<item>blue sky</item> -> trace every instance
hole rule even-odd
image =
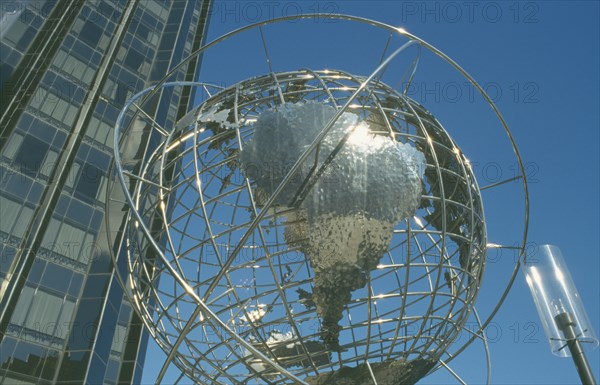
[[[246,24],[270,18],[299,13],[336,12],[361,16],[402,27],[438,48],[455,60],[489,91],[509,124],[527,167],[527,174],[530,179],[530,222],[528,242],[533,246],[549,242],[560,247],[585,304],[596,333],[600,333],[599,162],[600,101],[599,60],[600,13],[598,1],[487,2],[305,1],[292,2],[216,1],[213,9],[208,40]],[[494,127],[491,114],[471,99],[471,89],[458,78],[446,74],[440,63],[426,62],[432,57],[424,55],[420,74],[409,94],[437,116],[474,164],[475,173],[481,187],[514,174],[514,160],[499,127]],[[493,363],[492,384],[576,384],[579,380],[571,360],[553,356],[550,352],[529,292],[521,273],[507,300],[488,330]],[[294,61],[326,62],[325,55],[336,56],[331,63],[363,75],[376,67],[385,40],[371,40],[371,36],[342,23],[327,26],[319,25],[292,37],[264,28],[275,70],[293,65]],[[249,57],[264,54],[255,43],[245,45],[238,42],[238,55],[216,50],[206,56],[205,81],[228,85],[250,76],[268,72],[265,62],[254,67]],[[506,191],[495,189],[483,197],[492,243],[513,243],[522,221],[520,204],[510,192],[519,190],[512,184]],[[483,315],[488,314],[492,303],[498,298],[514,263],[513,253],[491,254],[478,304]],[[470,384],[484,382],[482,348],[475,344],[452,363],[453,369]],[[164,356],[151,341],[144,370],[144,384],[153,382]],[[449,380],[447,372],[440,371],[420,382],[426,384],[456,383]],[[600,379],[600,351],[587,354],[596,377]],[[283,53],[291,44],[315,57],[299,57]],[[334,44],[332,37],[352,34],[352,44]],[[337,31],[340,35],[323,35],[323,29]]]

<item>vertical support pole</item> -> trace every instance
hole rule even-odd
[[[562,312],[555,316],[555,321],[559,329],[563,332],[574,362],[583,385],[596,385],[596,382],[594,378],[589,364],[580,342],[576,334],[575,329],[576,324],[569,312]]]

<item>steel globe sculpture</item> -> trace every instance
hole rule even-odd
[[[226,88],[201,83],[165,82],[136,95],[122,112],[115,134],[115,169],[129,212],[122,251],[114,255],[116,263],[128,266],[122,277],[135,309],[158,344],[187,377],[200,384],[266,383],[343,384],[413,384],[448,360],[446,354],[472,315],[485,266],[488,245],[481,193],[469,161],[440,122],[422,105],[380,79],[383,72],[411,45],[422,46],[447,59],[433,47],[402,30],[351,16],[334,16],[344,20],[375,25],[407,38],[408,42],[387,56],[372,73],[364,74],[321,68],[274,71],[238,82]],[[179,87],[202,89],[208,96],[170,126],[163,127],[146,112],[140,113],[162,91]],[[203,47],[203,54],[230,36],[262,27],[284,19],[242,28]],[[131,148],[140,141],[143,132],[155,147],[133,157]],[[417,70],[415,60],[408,75]],[[472,78],[451,62],[471,82]]]

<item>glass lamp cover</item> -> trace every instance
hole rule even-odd
[[[527,258],[524,265],[524,273],[551,348],[552,353],[561,357],[569,357],[570,355],[563,332],[557,323],[555,317],[565,313],[574,323],[575,333],[585,349],[595,349],[598,345],[598,341],[588,317],[579,294],[576,288],[559,248],[553,245],[540,245],[537,254]]]

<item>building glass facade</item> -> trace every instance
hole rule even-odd
[[[209,0],[69,0],[47,1],[23,0],[1,3],[0,44],[0,254],[0,384],[127,384],[140,382],[146,339],[141,323],[124,297],[123,289],[117,281],[109,250],[118,251],[120,244],[109,244],[105,222],[109,218],[111,231],[118,231],[125,211],[105,212],[107,175],[112,156],[113,129],[120,109],[132,95],[162,78],[169,70],[201,45],[206,28],[210,5]],[[191,96],[175,90],[157,100],[153,119],[168,126],[183,111]],[[176,74],[176,80],[193,80],[199,63],[194,62]],[[141,135],[137,147],[147,147],[150,139]]]

